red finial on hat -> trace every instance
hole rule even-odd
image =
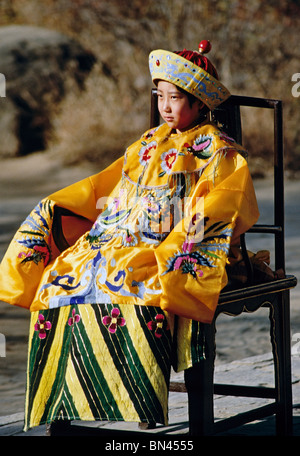
[[[205,54],[209,52],[210,51],[212,46],[211,45],[210,41],[206,40],[202,40],[199,44],[199,51],[201,54]]]

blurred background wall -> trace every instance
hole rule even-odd
[[[300,21],[300,0],[272,0],[267,2],[235,0],[161,0],[157,2],[150,0],[43,0],[0,0],[0,33],[5,38],[16,25],[21,35],[14,45],[5,45],[5,39],[0,40],[0,72],[6,76],[7,96],[0,99],[0,129],[2,140],[1,158],[23,155],[42,149],[53,159],[60,160],[65,165],[93,162],[98,171],[124,152],[125,148],[149,126],[149,107],[151,83],[148,68],[148,54],[152,49],[163,48],[171,50],[196,49],[200,40],[209,39],[212,43],[210,58],[217,68],[220,78],[233,94],[283,99],[284,106],[285,147],[287,168],[289,175],[296,175],[300,167],[300,145],[299,98],[292,93],[292,76],[300,71],[299,29]],[[267,171],[267,161],[272,141],[272,131],[268,114],[259,112],[246,112],[245,144],[254,158],[252,173],[263,176]],[[50,46],[40,37],[41,29],[61,34],[65,37]],[[43,136],[34,146],[30,143],[38,132]],[[46,52],[37,51],[33,44],[46,48]],[[35,32],[27,26],[40,27]],[[9,57],[1,58],[9,50]]]

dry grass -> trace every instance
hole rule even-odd
[[[284,100],[285,136],[288,166],[292,169],[300,165],[300,147],[298,139],[300,134],[300,124],[298,120],[299,100],[292,97],[291,90],[292,86],[291,75],[299,71],[299,57],[298,34],[300,19],[300,7],[297,0],[284,1],[276,0],[266,3],[255,0],[251,2],[216,0],[184,0],[164,0],[157,2],[146,0],[50,0],[43,2],[36,0],[1,0],[0,24],[18,23],[42,26],[58,30],[76,39],[97,56],[98,63],[88,79],[84,93],[79,93],[73,88],[70,94],[60,107],[59,115],[55,118],[53,134],[49,139],[49,150],[55,155],[61,156],[65,163],[77,163],[86,160],[105,165],[124,152],[125,147],[148,127],[150,82],[147,58],[149,52],[154,48],[180,49],[184,47],[194,49],[201,38],[210,39],[213,43],[211,58],[216,65],[223,82],[231,89],[232,93],[277,98]],[[264,114],[246,113],[244,141],[259,164],[269,153],[269,139],[272,134],[269,127],[269,120]]]
[[[132,107],[130,98],[120,93],[113,81],[100,75],[100,68],[96,65],[86,83],[85,91],[81,94],[76,87],[72,87],[69,94],[61,104],[60,111],[54,121],[54,128],[49,139],[49,152],[55,157],[60,157],[64,163],[70,165],[77,164],[83,161],[88,161],[105,167],[124,152],[124,148],[137,138],[137,129],[141,134],[147,127],[146,123],[149,113],[145,111],[145,116],[135,113]],[[124,115],[127,105],[128,116]]]

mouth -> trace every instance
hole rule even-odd
[[[166,117],[168,116],[164,117],[164,120],[167,122],[171,122],[175,119],[172,117]]]

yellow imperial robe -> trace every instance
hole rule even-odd
[[[203,345],[201,337],[201,324],[212,322],[220,292],[227,283],[226,267],[230,248],[239,244],[239,236],[256,222],[259,215],[253,186],[243,148],[208,121],[182,133],[175,133],[165,124],[148,131],[125,151],[125,155],[101,172],[57,192],[42,200],[25,220],[11,242],[0,268],[0,299],[31,310],[25,429],[60,418],[87,420],[121,420],[168,423],[167,397],[171,364],[177,370],[186,369],[203,358]],[[63,247],[57,241],[59,229],[63,235]]]

